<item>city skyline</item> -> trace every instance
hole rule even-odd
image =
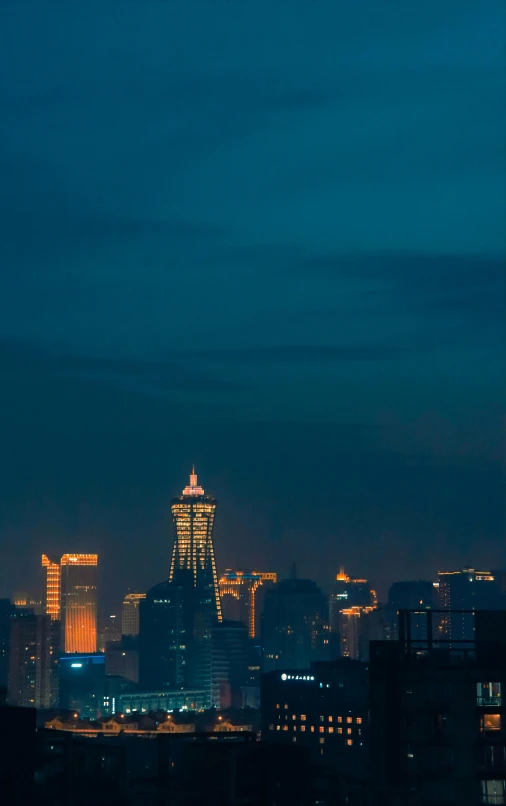
[[[172,531],[168,538],[170,560],[166,580],[172,581],[176,570],[190,570],[196,584],[197,577],[197,566],[200,574],[208,574],[220,621],[222,617],[222,595],[237,599],[237,606],[244,612],[243,619],[248,626],[250,637],[255,633],[255,591],[262,580],[273,582],[297,575],[297,564],[286,561],[282,572],[263,572],[256,570],[246,570],[244,563],[239,562],[234,570],[226,566],[219,572],[221,566],[216,563],[213,536],[217,500],[198,484],[198,476],[193,462],[188,482],[180,496],[171,499]],[[33,590],[25,591],[29,586],[23,584],[4,594],[5,598],[11,598],[22,589],[23,596],[31,598],[32,606],[40,600],[50,618],[60,620],[62,575],[62,569],[82,558],[91,558],[90,563],[98,567],[98,554],[74,553],[42,555],[42,566],[45,570],[44,582],[39,579]],[[350,581],[358,590],[361,585],[370,596],[374,607],[378,607],[378,594],[370,586],[376,583],[376,576],[371,580],[351,577],[346,573],[344,565],[340,561],[336,573],[331,569],[323,588],[329,595],[331,623],[333,603],[339,601],[340,594],[332,592],[340,586],[344,590]],[[383,601],[387,601],[386,593],[392,584],[410,579],[415,580],[425,579],[437,584],[441,574],[459,574],[462,568],[474,571],[478,564],[456,563],[447,566],[456,570],[447,571],[439,564],[424,577],[420,573],[410,576],[386,578],[382,590]],[[145,598],[146,593],[132,592],[129,588],[120,595],[124,614],[119,619],[125,619],[125,609],[132,610],[132,615],[126,617],[138,624],[138,600]],[[100,598],[100,585],[97,598],[98,608],[102,614],[116,609],[120,614],[120,602],[109,597]],[[252,585],[249,597],[239,594],[239,586]],[[301,563],[299,578],[306,579],[313,578],[304,571],[305,565]],[[501,566],[501,562],[495,563],[488,562],[488,569]],[[229,612],[234,611],[234,606],[228,605]],[[133,588],[139,588],[134,579]]]
[[[203,806],[375,806],[506,805],[506,181],[506,3],[502,0],[389,0],[223,0],[68,2],[0,1],[0,218],[0,731],[8,738],[0,758],[0,804]]]
[[[27,582],[16,561],[20,543],[29,558],[45,550],[99,552],[114,601],[130,586],[147,590],[169,561],[167,503],[193,460],[220,502],[214,529],[218,567],[270,568],[285,576],[293,561],[321,586],[328,586],[337,564],[374,580],[383,596],[391,580],[428,575],[434,567],[500,566],[504,545],[504,448],[505,150],[504,4],[497,0],[429,0],[421,4],[270,2],[148,2],[143,6],[145,37],[139,37],[137,4],[127,5],[120,19],[107,3],[86,14],[74,3],[64,8],[9,2],[0,32],[0,69],[12,79],[0,89],[5,125],[1,128],[0,263],[4,268],[0,298],[1,442],[6,460],[0,466],[1,593],[36,583],[36,563]]]

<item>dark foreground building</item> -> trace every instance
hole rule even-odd
[[[5,706],[5,690],[0,689],[0,735],[2,739],[2,745],[0,755],[0,804],[7,806],[31,806],[34,802],[34,780],[36,752],[35,748],[36,736],[36,712],[34,708],[22,708]]]
[[[84,738],[66,731],[47,730],[38,732],[38,765],[36,803],[54,806],[180,806],[297,806],[311,806],[314,801],[310,796],[310,775],[307,751],[302,748],[284,747],[272,748],[256,741],[255,733],[247,732],[168,734],[151,738],[121,734]]]
[[[410,628],[413,614],[408,611],[400,611],[399,641],[372,642],[370,656],[371,692],[371,757],[373,781],[382,798],[378,803],[399,806],[423,806],[449,804],[455,806],[506,805],[506,613],[489,611],[457,614],[473,620],[473,644],[464,639],[460,645],[452,638],[443,642],[439,637],[440,611],[426,612],[425,641],[413,639]]]

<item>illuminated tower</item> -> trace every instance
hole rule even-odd
[[[45,606],[46,612],[54,621],[61,621],[63,650],[67,653],[96,653],[97,643],[97,576],[98,554],[65,554],[59,557],[42,556],[42,566],[46,568],[46,585]]]
[[[203,488],[197,484],[197,476],[193,467],[190,477],[190,484],[183,489],[182,495],[172,500],[171,508],[175,535],[170,570],[169,581],[173,582],[179,571],[191,571],[194,588],[198,590],[201,603],[218,621],[222,620],[217,574],[212,536],[216,506],[216,500],[205,494]]]

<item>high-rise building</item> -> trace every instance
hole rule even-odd
[[[146,598],[146,593],[130,592],[125,595],[125,597],[123,601],[121,623],[121,631],[122,635],[133,636],[137,636],[139,633],[139,603]]]
[[[172,554],[169,581],[186,589],[191,585],[193,594],[184,596],[185,622],[191,619],[193,630],[190,654],[191,658],[191,673],[192,685],[197,689],[206,691],[211,700],[211,639],[213,627],[222,619],[218,582],[212,536],[216,506],[216,502],[198,483],[197,476],[193,469],[188,486],[184,488],[180,496],[172,500],[171,507],[174,530],[174,542]],[[191,607],[191,614],[185,611]]]
[[[277,582],[277,575],[273,572],[262,572],[226,569],[219,581],[219,587],[223,616],[226,620],[241,621],[248,627],[248,634],[251,639],[258,636],[263,604],[267,590],[271,589]]]
[[[179,582],[162,582],[149,590],[139,606],[140,620],[139,645],[139,680],[143,691],[161,691],[192,686],[194,675],[194,638],[194,611],[193,604],[194,590],[190,573],[181,571],[178,575]]]
[[[424,632],[427,623],[423,613],[428,609],[434,609],[438,607],[438,594],[434,582],[422,580],[410,580],[408,581],[400,581],[393,583],[389,590],[388,601],[386,609],[390,616],[391,624],[391,638],[398,639],[397,629],[398,625],[397,612],[401,610],[411,611],[410,620],[411,637],[423,639],[427,638]]]
[[[365,617],[372,612],[375,608],[355,606],[341,610],[339,615],[340,625],[340,657],[344,658],[348,657],[357,660],[361,660],[361,643],[362,627]]]
[[[46,615],[37,615],[27,609],[19,608],[14,611],[10,620],[9,692],[9,702],[13,705],[28,707],[47,708],[55,704],[52,697],[53,689],[51,677],[53,669],[52,656],[55,649],[52,644],[51,619]]]
[[[501,607],[499,587],[491,571],[479,571],[472,568],[465,568],[460,571],[438,571],[438,590],[439,608],[443,611],[449,611],[441,614],[438,632],[441,638],[450,639],[460,641],[474,640],[474,619],[472,613],[463,611],[486,610],[493,610]]]
[[[115,614],[108,614],[110,615],[98,617],[97,622],[97,650],[100,652],[105,652],[106,648],[109,644],[120,643],[122,637],[120,620],[118,618]]]
[[[94,719],[101,715],[104,703],[105,683],[105,656],[101,653],[78,654],[73,653],[60,656],[59,707],[63,709],[74,710],[82,717]]]
[[[340,617],[341,611],[357,607],[361,608],[368,607],[372,608],[377,607],[377,596],[367,579],[359,578],[353,578],[346,574],[342,566],[339,572],[336,576],[329,598],[329,615],[331,632],[340,636],[342,621]]]
[[[308,668],[311,662],[329,659],[328,604],[321,591],[312,580],[291,578],[280,582],[277,587],[267,593],[262,623],[262,651],[264,672],[287,668],[296,669]]]
[[[105,649],[105,672],[107,676],[116,676],[134,683],[139,683],[139,654],[136,637],[124,636],[120,642],[116,643],[109,643]]]
[[[62,557],[49,556],[44,554],[42,556],[42,565],[46,570],[45,601],[45,612],[50,616],[52,620],[60,620],[61,602],[61,587],[60,583],[61,575],[61,563]]]
[[[198,480],[193,467],[189,485],[184,488],[181,495],[172,500],[171,507],[174,530],[174,540],[169,579],[173,580],[180,570],[191,572],[194,587],[199,591],[203,607],[211,612],[214,619],[221,620],[221,611],[219,591],[212,535],[217,502],[198,485]]]
[[[248,683],[249,672],[248,668],[249,658],[248,630],[242,622],[224,620],[213,627],[212,640],[212,705],[218,708],[236,707],[243,708],[243,689]]]
[[[396,618],[390,608],[384,606],[380,606],[367,613],[363,612],[360,619],[359,652],[359,661],[368,662],[370,658],[370,647],[371,641],[390,640],[395,640],[397,637],[397,628],[395,624]]]
[[[42,565],[46,569],[45,612],[54,620],[59,620],[62,624],[62,636],[63,648],[66,653],[94,653],[97,648],[97,576],[98,554],[65,554],[57,557],[42,555]]]
[[[399,640],[371,642],[370,662],[371,776],[381,793],[380,804],[457,804],[461,806],[475,806],[479,804],[504,804],[506,800],[506,751],[504,702],[506,689],[506,612],[468,612],[475,626],[472,642],[452,645],[451,638],[441,638],[438,629],[439,612],[428,609],[423,615],[427,623],[425,629],[426,640],[411,640],[409,612],[400,611]]]
[[[0,599],[0,689],[6,689],[8,685],[9,669],[10,641],[10,628],[11,616],[14,611],[13,605],[9,599]]]

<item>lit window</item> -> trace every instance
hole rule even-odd
[[[297,741],[297,737],[293,736],[292,741],[295,742]]]
[[[338,716],[337,719],[338,723],[342,723],[343,720],[341,716]]]
[[[342,734],[343,730],[342,727],[338,727],[337,732],[338,734]]]
[[[486,733],[490,732],[495,734],[501,730],[501,714],[494,714],[486,713],[482,714],[481,721],[481,731]]]
[[[334,717],[330,716],[328,718],[329,723],[332,723],[333,722],[333,718]]]
[[[506,804],[506,782],[503,780],[489,780],[481,782],[481,804]]]
[[[352,729],[350,728],[347,729],[347,734],[351,734],[352,733]]]
[[[311,732],[314,732],[314,726],[311,726]]]
[[[357,729],[357,734],[360,735],[362,734],[362,730],[361,729]]]
[[[483,683],[477,683],[477,705],[501,705],[502,700],[501,693],[501,682],[485,682]]]
[[[269,725],[269,730],[274,730],[274,725],[272,724]]]
[[[294,713],[292,716],[292,720],[296,720],[296,716]]]
[[[354,745],[353,744],[353,740],[352,739],[348,739],[347,741],[347,745],[350,746]]]
[[[283,725],[283,731],[287,731],[288,730],[288,726],[287,725]]]
[[[320,722],[324,722],[325,720],[324,716],[320,716]]]
[[[353,719],[351,716],[348,716],[347,719],[347,723],[352,723]]]
[[[276,731],[277,730],[279,731],[281,728],[282,727],[278,724],[276,727]]]
[[[306,721],[306,716],[305,714],[301,714],[300,719],[302,721]]]
[[[356,719],[356,723],[358,724],[362,724],[363,720],[361,717],[357,717]]]
[[[324,744],[325,743],[325,739],[324,738],[320,738],[320,741],[319,739],[320,744]]]
[[[329,734],[332,733],[334,733],[334,727],[329,727],[328,730]]]
[[[285,703],[284,705],[284,709],[287,710],[288,708],[288,704]]]
[[[280,704],[276,704],[276,709],[279,709],[280,708]]]
[[[293,731],[297,731],[297,727],[295,724],[293,727]]]
[[[320,733],[324,733],[325,729],[323,726],[320,726],[319,731]]]
[[[305,726],[301,726],[300,730],[302,731],[300,732],[304,732],[306,729],[306,727]]]

